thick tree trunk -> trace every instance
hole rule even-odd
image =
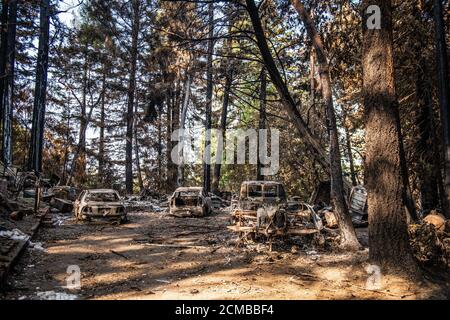
[[[417,103],[415,124],[418,130],[418,140],[417,138],[414,145],[415,151],[416,169],[416,173],[418,180],[418,186],[420,194],[420,203],[422,215],[426,215],[431,210],[437,208],[439,203],[438,188],[438,179],[437,174],[440,170],[435,159],[439,157],[439,152],[435,153],[435,147],[436,141],[434,123],[432,93],[432,86],[428,64],[425,58],[422,54],[422,51],[426,45],[423,35],[419,35],[418,41],[414,43],[414,48],[416,60],[416,99]],[[423,20],[423,13],[417,4],[414,8],[414,15],[417,23],[423,25],[429,22]]]
[[[7,60],[5,70],[3,100],[3,118],[2,135],[3,139],[2,144],[2,157],[5,167],[8,167],[12,162],[12,136],[13,114],[14,84],[15,55],[16,35],[17,13],[17,0],[10,0],[8,7],[8,19],[7,42]]]
[[[38,176],[42,169],[42,158],[44,134],[45,118],[47,83],[48,62],[49,46],[49,28],[50,24],[49,13],[49,0],[41,0],[40,7],[40,29],[38,55],[37,60],[35,90],[33,116],[31,135],[31,142],[29,150],[29,161],[28,166],[29,170],[33,170]]]
[[[417,265],[412,255],[409,243],[403,197],[404,187],[402,179],[400,157],[401,145],[399,129],[397,121],[398,115],[398,107],[394,84],[393,48],[392,33],[392,9],[390,0],[364,0],[363,5],[363,90],[366,119],[366,150],[365,169],[366,187],[368,191],[369,233],[369,253],[371,261],[381,267],[383,272],[397,271],[417,275]],[[368,29],[367,24],[368,15],[367,11],[368,5],[377,5],[381,10],[381,29]]]
[[[260,87],[259,98],[260,102],[259,117],[259,130],[263,130],[266,129],[266,101],[267,91],[266,72],[263,66],[260,73]],[[256,180],[260,181],[265,179],[262,173],[263,165],[260,159],[260,143],[258,143],[258,148],[257,169]]]
[[[305,26],[310,39],[311,39],[317,59],[322,90],[322,95],[326,108],[328,123],[330,143],[330,156],[331,190],[331,197],[338,222],[341,236],[341,246],[350,249],[358,249],[359,245],[348,210],[344,194],[344,184],[342,174],[341,160],[339,146],[339,139],[332,96],[331,79],[326,55],[320,35],[317,32],[314,24],[302,3],[298,0],[290,0],[300,16]]]
[[[126,137],[126,154],[125,183],[126,191],[129,195],[133,193],[133,134],[134,112],[134,105],[136,85],[136,80],[138,40],[140,25],[140,1],[136,0],[132,0],[132,12],[133,16],[131,40],[130,57],[130,71],[128,89],[127,115],[126,118],[127,122]]]
[[[4,127],[3,126],[3,119],[4,111],[3,106],[4,84],[5,73],[7,58],[7,45],[8,23],[8,11],[9,5],[8,7],[9,0],[2,0],[1,24],[0,45],[0,128]],[[3,140],[3,129],[0,133],[1,142]],[[1,148],[3,143],[0,143]]]
[[[204,171],[203,176],[203,186],[206,193],[211,191],[211,146],[210,147],[211,139],[211,134],[210,132],[212,120],[212,109],[213,87],[213,68],[212,64],[214,48],[214,42],[213,38],[214,34],[214,2],[210,2],[208,6],[208,12],[209,20],[208,24],[209,28],[208,35],[207,67],[207,77],[206,100],[205,128],[206,132],[205,135],[204,162],[203,167]]]
[[[443,16],[441,0],[434,0],[434,8],[433,8],[435,24],[436,44],[437,65],[438,79],[438,88],[441,117],[441,123],[443,128],[444,142],[445,168],[445,181],[444,185],[446,196],[446,200],[444,204],[444,210],[447,218],[450,218],[450,210],[449,206],[450,202],[450,128],[449,93],[448,61],[447,45],[445,37],[446,34]]]

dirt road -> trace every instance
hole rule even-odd
[[[367,282],[375,279],[366,271],[367,249],[354,254],[344,253],[331,253],[311,246],[310,242],[298,242],[274,247],[274,252],[268,252],[266,246],[254,244],[237,247],[234,241],[235,235],[227,231],[228,214],[224,212],[205,218],[175,218],[162,213],[137,212],[129,214],[130,222],[120,226],[114,226],[107,223],[80,223],[70,219],[60,226],[40,229],[36,241],[42,242],[47,251],[27,250],[10,280],[10,288],[6,293],[0,294],[1,299],[44,299],[48,298],[105,299],[413,299],[448,298],[448,289],[426,283],[419,284],[393,277],[382,276],[379,286],[368,291]],[[78,266],[81,272],[81,290],[70,290],[66,288],[68,266]]]

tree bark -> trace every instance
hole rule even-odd
[[[203,178],[203,186],[206,193],[211,191],[211,146],[210,147],[211,139],[211,134],[210,132],[212,120],[212,109],[213,87],[213,68],[212,64],[214,48],[214,42],[213,38],[214,34],[214,2],[210,2],[208,6],[208,15],[209,19],[208,26],[208,38],[207,61],[207,77],[206,98],[205,131],[205,145],[204,152],[205,152],[203,168],[204,169]]]
[[[186,74],[186,79],[184,91],[184,97],[183,104],[181,112],[180,122],[179,126],[183,131],[185,128],[185,126],[189,101],[191,82],[191,76],[187,69]],[[180,159],[180,162],[177,169],[177,187],[183,186],[184,178],[184,149],[182,149],[179,155]],[[180,140],[179,143],[183,143],[183,146],[186,142],[184,140]]]
[[[328,62],[321,38],[316,29],[314,24],[302,3],[298,0],[291,0],[291,2],[303,21],[310,39],[311,39],[317,59],[318,67],[318,71],[320,78],[322,90],[322,95],[326,108],[330,142],[330,162],[331,184],[331,197],[338,222],[341,236],[341,246],[345,248],[355,250],[359,248],[359,244],[349,213],[345,199],[344,192],[344,184],[342,174],[341,160],[339,146],[339,139],[332,96],[331,80]]]
[[[365,0],[362,7],[363,11],[363,56],[362,60],[363,74],[363,91],[366,121],[366,148],[365,169],[366,187],[368,191],[369,235],[369,252],[370,260],[381,267],[383,272],[398,272],[417,276],[417,265],[412,255],[409,243],[403,197],[404,185],[402,180],[400,151],[401,145],[399,129],[397,121],[398,115],[398,107],[394,84],[394,76],[392,22],[392,9],[390,0]],[[370,17],[367,11],[368,5],[377,5],[381,11],[381,29],[368,29],[366,20]]]
[[[126,118],[127,125],[126,134],[126,154],[125,183],[126,191],[129,195],[133,193],[133,134],[134,112],[134,104],[136,85],[136,80],[138,40],[140,25],[140,0],[132,0],[132,13],[133,19],[132,23],[130,57],[130,72],[128,88],[127,117]]]
[[[443,16],[441,0],[434,0],[434,5],[433,9],[435,24],[436,50],[437,60],[438,84],[439,101],[440,105],[441,121],[444,138],[444,146],[443,146],[445,158],[445,177],[444,185],[446,196],[446,203],[444,203],[444,211],[447,218],[450,218],[450,210],[449,206],[450,202],[450,128],[449,93],[448,62],[447,44],[445,37],[445,26]]]
[[[12,153],[13,149],[12,142],[13,109],[14,95],[15,52],[16,40],[17,9],[17,0],[10,0],[8,7],[8,19],[7,42],[7,60],[5,70],[3,100],[3,118],[2,135],[3,139],[2,144],[2,158],[5,168],[12,164]]]
[[[102,82],[102,94],[100,108],[100,119],[99,142],[98,165],[98,177],[99,187],[103,187],[104,182],[105,168],[105,116],[106,118],[105,111],[105,105],[106,83],[106,69],[104,71]]]
[[[136,165],[137,175],[139,188],[141,193],[144,189],[144,185],[142,177],[142,173],[140,163],[139,149],[138,136],[137,118],[135,115],[134,131],[134,137],[135,141],[134,148]],[[137,115],[138,99],[136,94],[136,101],[134,109],[134,112],[136,116]]]
[[[263,130],[266,129],[266,101],[267,91],[266,72],[263,66],[260,73],[260,87],[259,98],[260,102],[259,117],[259,130]],[[260,181],[264,180],[264,176],[262,175],[262,171],[263,165],[260,160],[260,152],[259,148],[261,143],[258,143],[257,169],[256,180]]]
[[[171,91],[171,114],[170,139],[172,139],[172,133],[180,128],[180,101],[179,97],[182,90],[180,88],[180,79],[175,84],[173,89]],[[178,167],[171,158],[171,154],[174,144],[171,140],[170,143],[171,147],[168,150],[168,175],[167,180],[169,190],[173,190],[177,184],[178,174]]]
[[[352,149],[351,137],[349,129],[346,125],[345,123],[346,119],[346,116],[344,112],[344,123],[343,125],[345,133],[346,145],[346,151],[349,162],[352,185],[355,186],[357,185],[356,170],[355,172],[354,160],[353,156]]]
[[[3,119],[4,111],[3,106],[4,84],[5,73],[7,58],[7,45],[8,23],[8,11],[9,5],[8,7],[9,1],[7,0],[2,0],[1,25],[1,33],[0,37],[1,41],[0,48],[0,127],[3,128]],[[3,142],[3,129],[0,137]],[[1,147],[3,143],[0,143]]]
[[[414,143],[416,167],[416,173],[418,180],[418,187],[420,195],[420,204],[422,216],[426,215],[431,210],[437,208],[439,203],[438,190],[438,178],[437,174],[440,170],[438,163],[435,159],[439,159],[439,152],[435,153],[436,136],[435,136],[432,94],[432,85],[430,77],[430,72],[426,58],[421,54],[426,45],[424,35],[418,34],[419,38],[414,44],[413,50],[415,51],[416,63],[416,69],[415,73],[416,83],[416,99],[417,103],[415,124],[418,130],[418,137]],[[413,12],[417,23],[424,25],[429,22],[423,20],[423,13],[420,7],[416,5]]]
[[[158,137],[157,146],[157,174],[158,178],[157,183],[158,190],[161,190],[162,186],[162,181],[163,177],[162,170],[162,156],[163,158],[162,149],[162,112],[158,112],[157,133],[157,139]]]
[[[33,170],[38,176],[42,169],[42,158],[44,134],[45,118],[47,83],[48,62],[49,48],[49,28],[50,24],[49,13],[50,0],[41,0],[40,7],[40,29],[38,55],[37,60],[35,90],[33,116],[31,135],[31,142],[29,150],[29,161],[28,166],[29,170]]]

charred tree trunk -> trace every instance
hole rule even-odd
[[[171,185],[170,173],[171,159],[172,142],[171,138],[172,130],[172,121],[173,115],[171,98],[172,93],[170,89],[166,97],[167,116],[166,119],[166,130],[165,134],[166,146],[166,167],[165,184],[165,188],[166,192],[171,192],[173,188],[173,185]]]
[[[92,105],[87,115],[87,95],[89,83],[88,75],[89,71],[89,60],[87,44],[86,43],[84,50],[85,50],[84,63],[83,69],[82,99],[80,105],[81,110],[80,113],[80,122],[79,137],[77,147],[74,154],[71,166],[67,180],[66,185],[70,185],[74,176],[75,172],[77,172],[77,184],[83,184],[85,176],[86,168],[86,133],[90,120],[91,122],[92,115],[95,105]]]
[[[135,137],[134,148],[136,165],[138,182],[140,191],[141,193],[144,188],[140,163],[139,149],[138,136],[137,115],[136,117],[138,110],[138,99],[136,94],[136,101],[134,109],[135,116],[134,131],[134,139]]]
[[[435,23],[436,46],[438,81],[438,88],[441,117],[441,121],[443,129],[444,140],[445,170],[445,182],[444,184],[446,196],[446,202],[444,206],[446,217],[450,218],[450,210],[449,206],[450,200],[450,128],[449,93],[448,62],[448,58],[445,27],[443,16],[441,0],[434,0],[434,6],[433,10]]]
[[[5,167],[8,167],[12,162],[12,137],[13,115],[14,85],[15,52],[16,38],[17,10],[17,0],[10,0],[8,7],[8,19],[7,42],[7,58],[5,70],[3,98],[3,122],[2,131],[3,135],[2,148],[2,157]]]
[[[358,185],[357,184],[356,172],[355,169],[353,155],[352,150],[351,137],[349,129],[345,124],[345,120],[346,118],[344,114],[344,125],[343,125],[345,133],[346,145],[346,151],[349,163],[350,168],[350,172],[352,184],[354,186]]]
[[[42,169],[42,157],[44,134],[45,118],[47,83],[48,62],[49,46],[49,28],[50,24],[49,13],[49,0],[41,0],[40,7],[40,29],[38,55],[37,60],[35,90],[33,116],[31,135],[31,142],[29,150],[29,161],[28,166],[29,170],[33,170],[38,176]]]
[[[191,75],[186,70],[186,79],[184,91],[184,95],[183,104],[181,112],[180,122],[179,126],[183,131],[185,128],[185,126],[189,101],[191,82]],[[177,187],[181,186],[184,181],[184,146],[187,142],[183,140],[183,136],[178,143],[183,143],[183,149],[181,149],[179,154],[180,162],[178,165],[177,174]]]
[[[402,143],[397,122],[398,112],[394,82],[392,19],[392,9],[390,0],[364,0],[363,5],[363,90],[366,119],[366,143],[365,176],[368,193],[369,233],[369,253],[371,261],[382,267],[382,272],[394,271],[416,275],[417,265],[412,255],[409,243],[403,197],[404,187],[402,179],[400,150]],[[369,15],[367,11],[368,5],[377,5],[381,10],[381,27],[369,29],[368,24]]]
[[[157,156],[157,175],[158,179],[157,184],[158,190],[161,190],[162,184],[163,175],[162,172],[162,155],[163,157],[162,150],[162,112],[158,112],[157,134],[158,138],[157,145],[156,144],[158,158]]]
[[[259,117],[259,130],[266,130],[266,101],[267,91],[266,72],[263,66],[260,73],[260,87],[259,98],[260,102]],[[260,142],[258,142],[258,150],[257,167],[257,171],[256,180],[260,181],[265,179],[263,175],[262,176],[262,171],[263,165],[260,158]]]
[[[138,39],[140,27],[140,2],[137,0],[133,0],[132,3],[133,20],[132,25],[131,44],[130,53],[130,72],[128,88],[127,116],[126,117],[127,126],[126,133],[126,154],[125,183],[126,191],[129,195],[133,193],[133,134],[134,112],[134,105],[136,85],[136,78],[138,46]]]
[[[212,64],[214,48],[214,42],[213,38],[214,34],[214,2],[210,2],[208,6],[208,12],[209,20],[208,25],[209,29],[208,34],[207,66],[207,79],[206,98],[205,131],[205,145],[204,152],[205,152],[203,168],[204,171],[203,176],[203,185],[205,192],[211,192],[211,145],[210,147],[211,139],[211,134],[210,132],[212,120],[212,109],[213,87],[213,66]]]
[[[219,129],[220,133],[222,137],[221,143],[218,143],[216,153],[216,160],[214,168],[214,175],[212,185],[212,192],[218,194],[222,167],[221,164],[223,156],[223,151],[224,145],[226,138],[226,130],[228,111],[229,101],[232,82],[232,77],[233,77],[231,68],[229,68],[226,75],[223,101],[220,120]]]
[[[106,83],[106,72],[104,72],[102,82],[102,89],[103,91],[101,99],[100,110],[100,120],[99,141],[98,164],[98,177],[99,187],[103,187],[104,182],[105,168],[105,111],[105,105]]]
[[[415,124],[418,130],[418,139],[416,139],[414,146],[415,150],[416,170],[420,195],[420,203],[422,215],[426,215],[431,209],[437,208],[439,203],[438,190],[438,178],[437,174],[440,170],[438,163],[435,159],[439,159],[439,152],[435,153],[436,149],[435,147],[436,141],[434,131],[434,123],[432,93],[432,84],[429,76],[430,72],[428,63],[422,53],[422,51],[426,45],[423,36],[419,36],[418,41],[414,43],[414,48],[416,59],[416,99],[417,103]],[[423,20],[423,13],[417,4],[413,13],[418,24],[425,24],[429,22]]]
[[[4,127],[3,126],[3,119],[4,111],[3,106],[4,84],[5,73],[7,58],[7,45],[8,23],[8,11],[9,5],[8,7],[9,0],[2,0],[1,25],[1,33],[0,37],[1,41],[0,48],[0,128]],[[3,142],[3,129],[0,137]],[[0,144],[2,148],[2,143],[0,143]]]
[[[344,184],[342,174],[341,160],[339,146],[339,138],[337,128],[336,119],[332,96],[331,80],[327,57],[323,46],[321,37],[317,32],[314,24],[302,3],[298,0],[290,0],[300,16],[306,28],[308,34],[313,44],[316,55],[319,68],[318,72],[320,77],[322,92],[322,96],[325,104],[328,121],[330,144],[330,149],[331,197],[338,222],[341,236],[341,246],[350,249],[357,249],[359,245],[348,210],[344,194]]]
[[[222,107],[220,120],[219,125],[219,129],[222,139],[218,141],[216,153],[216,159],[214,167],[214,174],[212,184],[212,192],[216,194],[219,192],[220,178],[221,177],[222,163],[224,152],[224,146],[226,139],[226,135],[228,111],[230,97],[232,84],[234,75],[233,62],[232,58],[226,58],[225,62],[226,64],[225,79],[224,94]],[[233,11],[234,7],[230,4],[227,8],[228,26],[228,33],[231,35],[234,23]],[[226,46],[227,54],[230,55],[232,54],[233,41],[231,37],[226,40]]]
[[[172,133],[179,129],[180,121],[180,105],[179,96],[181,91],[179,87],[181,86],[179,80],[171,91],[171,97],[170,101],[171,105],[170,134],[170,147],[168,150],[168,169],[167,184],[169,190],[173,190],[177,183],[177,178],[178,168],[174,161],[172,160],[171,155],[174,144],[172,141]]]

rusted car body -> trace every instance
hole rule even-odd
[[[364,186],[354,186],[351,190],[349,197],[349,210],[353,223],[355,227],[366,227],[368,224],[367,200],[367,191]]]
[[[105,218],[118,220],[120,222],[125,222],[127,219],[127,214],[118,192],[112,189],[93,189],[89,190],[84,190],[77,199],[74,204],[74,211],[75,215],[78,220],[87,220],[89,221],[93,218]]]
[[[180,217],[200,217],[208,215],[212,212],[212,207],[211,198],[207,194],[202,187],[181,187],[177,188],[169,200],[169,214]]]
[[[231,213],[232,219],[232,225],[228,227],[231,230],[240,233],[241,236],[248,236],[263,235],[269,238],[274,236],[297,235],[305,235],[318,233],[323,226],[320,219],[311,207],[305,208],[308,214],[304,214],[305,210],[301,211],[295,211],[289,210],[288,203],[283,185],[281,183],[272,181],[246,181],[242,183],[239,197],[237,201],[234,205]]]

